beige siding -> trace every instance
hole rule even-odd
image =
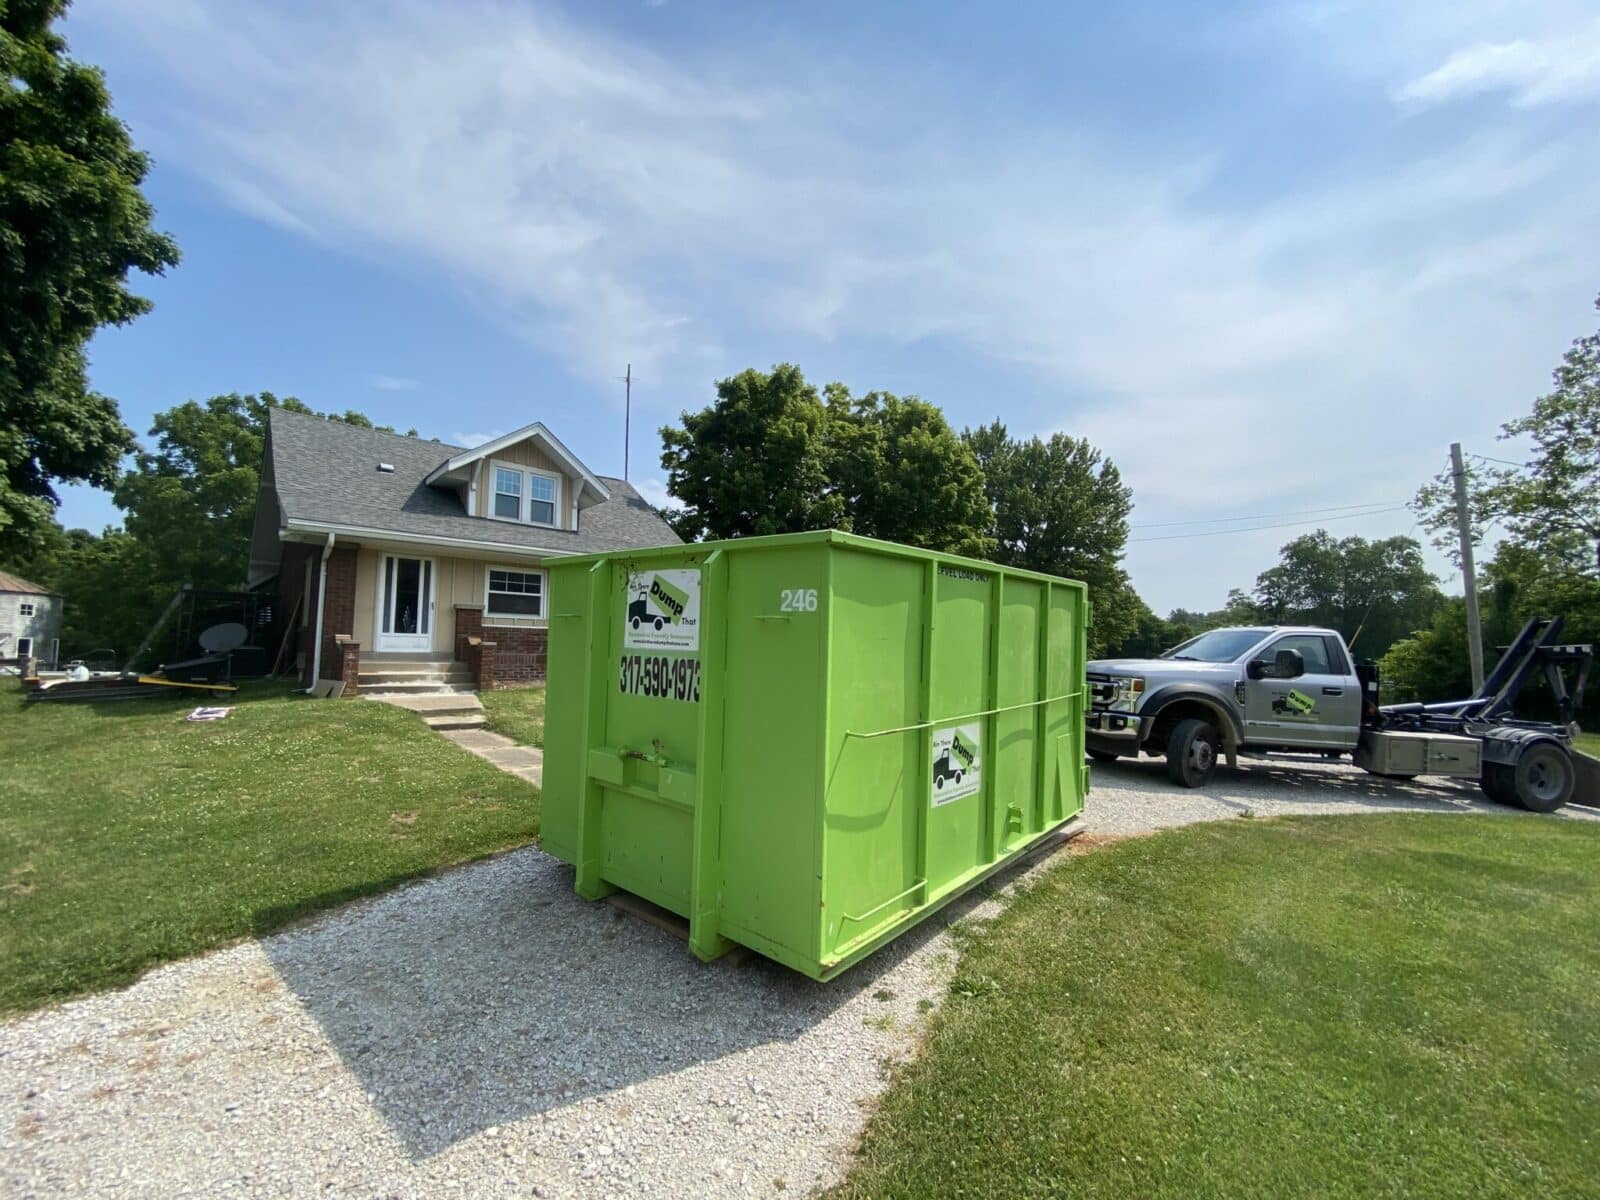
[[[560,518],[563,528],[571,529],[576,527],[576,481],[556,462],[531,441],[525,441],[505,448],[493,454],[489,460],[480,460],[476,466],[478,470],[476,504],[472,515],[485,517],[489,515],[493,489],[492,460],[550,472],[561,477]]]
[[[359,646],[366,650],[374,646],[375,614],[377,580],[381,558],[380,552],[363,547],[358,552],[357,558],[352,635]]]
[[[431,557],[434,563],[435,579],[435,601],[431,650],[437,654],[454,653],[456,605],[483,606],[488,560],[429,555],[421,551],[392,551],[414,557]],[[377,590],[384,550],[363,547],[358,554],[354,622],[354,636],[365,652],[381,653],[376,644]],[[485,619],[488,626],[544,628],[545,619],[496,617]],[[519,570],[543,569],[534,565],[505,561],[493,565]]]

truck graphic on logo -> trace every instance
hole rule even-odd
[[[677,624],[683,616],[688,598],[685,594],[666,582],[658,575],[648,576],[648,585],[640,585],[637,594],[628,605],[628,621],[631,628],[636,631],[646,624],[650,625],[659,632],[668,624]]]
[[[964,774],[971,767],[976,753],[962,741],[959,733],[954,733],[949,748],[934,762],[934,787],[941,791],[948,779],[957,785],[961,782]]]
[[[1274,696],[1271,707],[1274,713],[1292,716],[1308,716],[1315,715],[1316,703],[1314,699],[1296,689],[1291,689],[1285,694],[1281,693]]]
[[[931,741],[930,779],[932,804],[937,807],[978,793],[981,788],[980,728],[976,723],[933,730]]]

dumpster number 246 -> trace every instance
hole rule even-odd
[[[780,612],[815,612],[818,608],[818,596],[817,589],[781,589]]]

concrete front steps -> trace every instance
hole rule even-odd
[[[470,730],[481,730],[486,722],[481,703],[475,693],[468,691],[458,693],[415,695],[387,693],[364,693],[367,699],[390,704],[415,713],[421,717],[424,724],[439,732]]]
[[[402,696],[447,696],[473,692],[474,681],[466,664],[448,659],[362,659],[358,678],[359,694],[379,697]]]

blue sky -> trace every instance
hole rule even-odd
[[[460,441],[543,420],[597,471],[621,472],[621,372],[634,363],[634,481],[660,497],[658,425],[712,398],[712,380],[748,366],[797,361],[814,381],[918,394],[942,406],[956,427],[1002,418],[1014,432],[1086,435],[1116,462],[1136,491],[1128,570],[1153,607],[1210,607],[1253,578],[1303,526],[1192,536],[1303,520],[1306,510],[1402,504],[1443,461],[1451,439],[1496,456],[1495,429],[1540,393],[1567,342],[1591,328],[1600,271],[1600,22],[1592,3],[1500,2],[1070,5],[399,2],[235,5],[224,0],[77,0],[65,28],[75,55],[105,68],[119,113],[156,162],[146,190],[185,258],[168,277],[140,282],[155,312],[94,340],[92,378],[141,433],[161,408],[222,392],[269,390]],[[75,487],[64,492],[63,521],[97,528],[118,516],[103,493]],[[1384,510],[1326,526],[1370,537],[1408,531],[1411,514]]]

